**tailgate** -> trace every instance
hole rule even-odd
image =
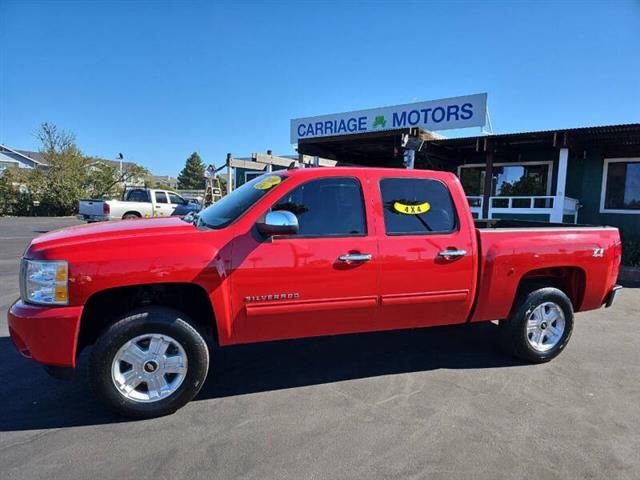
[[[104,200],[80,200],[79,207],[79,215],[87,215],[94,216],[98,215],[100,216],[104,215]]]

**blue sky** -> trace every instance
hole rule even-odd
[[[118,152],[160,174],[177,174],[192,151],[198,151],[207,163],[222,163],[227,151],[239,157],[271,148],[277,153],[294,153],[289,143],[289,120],[293,118],[483,92],[487,93],[495,133],[640,121],[640,1],[574,2],[330,2],[60,1],[0,0],[0,142],[17,148],[38,149],[33,132],[44,120],[74,132],[84,153],[113,159]]]

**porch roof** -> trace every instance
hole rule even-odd
[[[533,146],[538,145],[557,147],[572,147],[622,145],[640,146],[640,123],[628,124],[558,129],[490,135],[483,135],[468,137],[429,140],[426,146],[433,145],[447,148],[464,149],[472,148],[481,151],[485,141],[489,142],[494,145],[529,145]]]

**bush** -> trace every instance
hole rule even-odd
[[[629,266],[640,266],[640,241],[634,240],[622,240],[622,265]]]

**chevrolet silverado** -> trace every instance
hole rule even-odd
[[[360,332],[496,321],[503,346],[511,353],[528,362],[545,362],[560,354],[572,334],[574,313],[611,305],[619,288],[616,283],[621,257],[620,233],[615,228],[560,225],[506,221],[474,223],[462,186],[452,173],[421,170],[338,168],[291,169],[259,176],[195,216],[115,221],[54,231],[33,240],[21,259],[20,296],[8,313],[11,338],[22,355],[45,365],[49,373],[59,377],[72,371],[83,348],[92,346],[88,364],[89,380],[98,397],[122,415],[141,418],[170,414],[196,396],[206,378],[212,349],[235,344]]]

